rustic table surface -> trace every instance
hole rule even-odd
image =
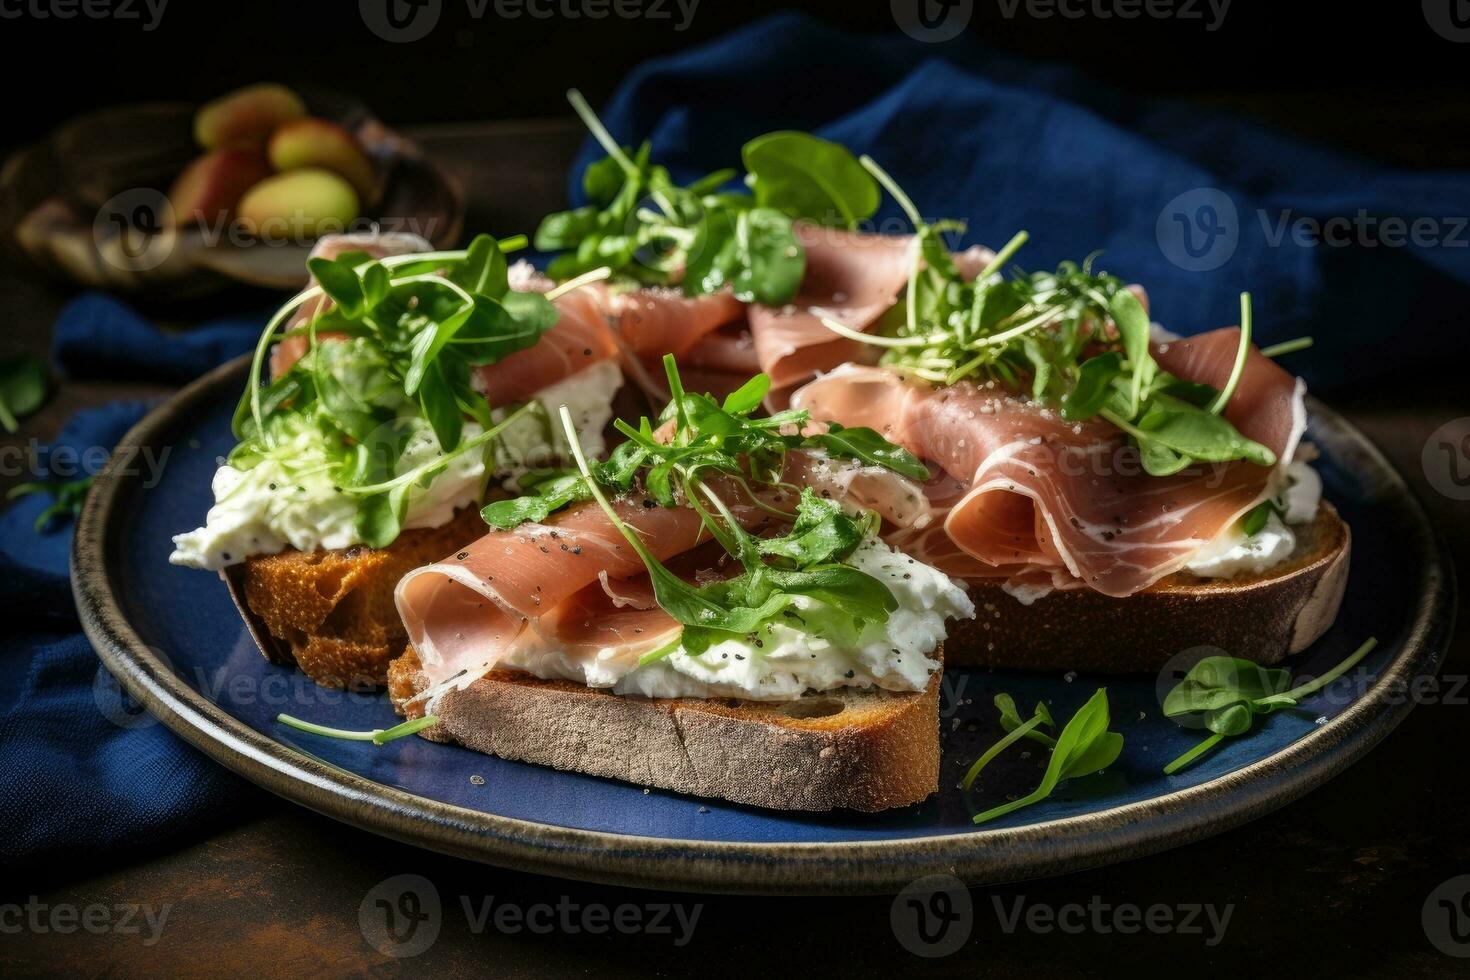
[[[227,825],[203,828],[187,846],[123,855],[106,868],[38,868],[6,883],[7,901],[169,907],[161,937],[46,933],[0,934],[0,959],[13,975],[356,975],[407,967],[423,977],[482,972],[505,976],[668,974],[689,971],[767,973],[811,966],[855,976],[890,974],[915,967],[991,977],[1035,977],[1204,962],[1221,975],[1249,969],[1284,975],[1448,975],[1470,960],[1451,959],[1431,945],[1420,922],[1425,900],[1442,881],[1470,871],[1470,842],[1463,831],[1470,790],[1463,753],[1470,651],[1463,617],[1438,693],[1360,763],[1300,801],[1252,824],[1188,847],[1091,872],[973,891],[974,922],[968,943],[945,959],[918,961],[893,938],[890,898],[743,898],[668,895],[544,878],[446,858],[364,833],[267,795]],[[579,135],[562,122],[435,127],[414,132],[464,183],[471,196],[469,228],[502,234],[527,228],[562,199],[563,173]],[[1412,484],[1465,565],[1470,552],[1470,505],[1447,499],[1428,486],[1420,461],[1426,438],[1444,422],[1468,413],[1463,388],[1445,383],[1334,393],[1330,401],[1377,443]],[[432,880],[444,903],[443,927],[430,949],[401,964],[371,948],[360,929],[359,907],[377,883],[407,872]],[[66,292],[9,264],[0,270],[7,324],[1,353],[48,349],[50,323]],[[1177,909],[1208,905],[1230,918],[1222,936],[1200,915],[1201,931],[1125,934],[1098,928],[1092,912],[1048,926],[1028,910],[1160,905]],[[75,409],[107,400],[163,394],[161,388],[93,382],[63,384],[50,404],[7,441],[46,440]],[[681,903],[684,919],[699,915],[687,942],[673,912],[669,932],[594,934],[580,928],[581,910],[633,904],[649,922],[660,903]],[[487,905],[547,906],[578,929],[498,928],[481,917]]]

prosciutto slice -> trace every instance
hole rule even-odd
[[[806,255],[806,271],[799,293],[790,304],[779,308],[756,305],[749,308],[748,316],[761,369],[771,377],[773,391],[787,393],[816,373],[846,362],[870,361],[872,348],[834,333],[821,322],[826,316],[857,332],[866,330],[893,305],[909,277],[913,236],[887,236],[837,230],[799,222],[793,227]]]
[[[912,271],[914,236],[892,236],[844,231],[798,222],[794,228],[806,254],[806,272],[799,293],[790,304],[779,308],[750,306],[748,317],[761,370],[771,377],[773,390],[768,402],[772,409],[784,408],[791,391],[816,375],[845,363],[869,363],[876,358],[875,348],[836,334],[824,325],[823,318],[831,319],[853,331],[865,332],[897,303]],[[993,258],[993,252],[976,245],[954,256],[955,265],[966,279],[974,279]]]
[[[922,547],[916,556],[962,574],[963,553],[993,575],[1005,577],[1049,575],[1059,583],[1069,579],[1109,596],[1130,596],[1184,566],[1195,553],[1267,495],[1272,470],[1244,462],[1195,466],[1168,478],[1148,475],[1120,432],[1105,422],[1067,423],[1053,410],[1011,395],[997,387],[966,382],[941,389],[882,368],[850,364],[798,390],[791,402],[816,417],[872,427],[943,471],[930,490],[931,501],[943,516],[943,540],[929,532],[890,542],[904,548]],[[1290,459],[1305,426],[1301,383],[1253,350],[1242,383],[1226,414],[1242,433],[1272,448],[1282,462]],[[1187,380],[1223,385],[1235,356],[1238,332],[1231,329],[1161,346],[1157,355],[1164,368]]]
[[[555,649],[570,657],[589,657],[611,648],[615,657],[637,656],[666,642],[680,627],[661,609],[651,603],[651,589],[642,560],[595,502],[582,502],[544,521],[488,534],[451,557],[407,574],[397,586],[396,602],[412,643],[418,651],[433,692],[448,684],[465,685],[492,669],[496,662],[517,650]],[[927,519],[927,511],[913,502],[924,495],[915,483],[884,469],[834,463],[819,456],[792,453],[784,479],[810,486],[823,495],[875,503],[888,521],[898,526]],[[709,542],[698,515],[688,507],[665,508],[636,495],[613,502],[618,514],[659,560],[692,580],[706,569],[698,562],[677,563],[678,558]],[[774,489],[762,494],[759,507],[733,484],[713,483],[742,526],[756,535],[781,520],[769,510],[795,511],[795,497],[791,490]]]

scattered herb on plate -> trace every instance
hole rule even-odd
[[[39,514],[33,526],[37,533],[43,532],[56,520],[64,518],[75,520],[80,514],[95,477],[87,476],[76,480],[61,482],[30,482],[17,485],[11,488],[6,495],[8,500],[14,500],[37,493],[49,494],[53,502]]]
[[[46,365],[41,359],[32,355],[25,355],[0,362],[0,426],[12,434],[18,430],[19,419],[36,411],[44,404],[49,391],[49,380]]]
[[[409,720],[389,728],[366,731],[347,730],[328,727],[305,721],[283,713],[277,716],[277,722],[307,733],[351,741],[369,741],[376,745],[382,745],[388,742],[417,732],[432,726],[437,722],[437,715],[427,714],[417,719]]]
[[[1123,735],[1108,730],[1110,718],[1106,689],[1099,689],[1073,716],[1062,729],[1051,746],[1050,760],[1039,786],[1027,795],[977,814],[972,818],[975,824],[985,823],[1047,798],[1063,780],[1092,774],[1107,768],[1118,758],[1123,746]],[[1042,726],[1054,728],[1054,723],[1044,704],[1039,702],[1030,720],[1021,721],[1012,698],[1002,693],[995,701],[1007,734],[973,764],[962,782],[962,789],[969,790],[982,770],[1007,747],[1026,736],[1047,745],[1051,738],[1038,730]]]
[[[1333,668],[1314,680],[1292,688],[1290,670],[1264,667],[1248,660],[1224,656],[1206,657],[1199,661],[1165,698],[1163,710],[1166,717],[1175,718],[1198,714],[1212,734],[1164,767],[1165,774],[1173,774],[1191,765],[1226,738],[1244,735],[1252,729],[1256,717],[1286,707],[1291,707],[1330,684],[1358,664],[1377,644],[1376,638],[1370,638],[1354,652]]]

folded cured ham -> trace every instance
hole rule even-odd
[[[852,331],[865,332],[896,304],[915,266],[915,236],[887,235],[846,231],[799,222],[794,226],[806,256],[806,271],[798,295],[781,308],[752,305],[747,313],[760,369],[771,378],[773,392],[770,401],[773,408],[783,407],[791,391],[820,373],[846,363],[867,363],[875,358],[874,348],[835,333],[822,321],[833,320]],[[978,245],[953,257],[964,277],[973,279],[994,255]]]
[[[787,678],[764,680],[763,690],[711,683],[706,671],[694,671],[696,679],[655,676],[652,687],[633,687],[623,681],[637,669],[639,657],[678,636],[681,626],[668,612],[652,603],[648,571],[640,557],[596,502],[587,501],[539,522],[488,534],[442,561],[409,572],[399,585],[396,598],[412,646],[417,650],[429,691],[436,693],[449,684],[463,688],[499,665],[570,677],[597,686],[704,693],[714,690],[743,697],[800,695]],[[830,459],[821,453],[797,452],[786,461],[783,487],[768,488],[752,500],[741,485],[721,480],[719,491],[747,532],[758,535],[782,524],[776,513],[794,510],[800,485],[855,509],[876,511],[893,528],[915,528],[934,519],[920,486],[881,467]],[[660,562],[682,559],[691,580],[725,575],[731,556],[706,547],[712,539],[699,514],[691,507],[660,507],[644,495],[614,501],[616,512]],[[903,689],[914,676],[881,657],[877,666],[842,680]],[[907,557],[886,548],[874,553],[904,567],[898,574],[911,583],[915,564]]]
[[[1059,412],[1010,393],[993,383],[938,387],[885,368],[849,364],[797,391],[792,405],[850,425],[868,425],[944,471],[939,481],[959,494],[948,505],[943,527],[952,545],[998,577],[1038,570],[1072,578],[1082,585],[1109,596],[1130,596],[1184,567],[1195,554],[1264,499],[1272,487],[1273,470],[1244,461],[1197,465],[1171,476],[1149,476],[1121,430],[1104,421],[1066,422]],[[1289,461],[1304,430],[1303,385],[1255,351],[1226,414],[1238,429]],[[1186,380],[1224,384],[1239,344],[1238,330],[1225,330],[1159,347],[1156,358]]]

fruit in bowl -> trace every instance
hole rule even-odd
[[[169,102],[124,106],[91,113],[61,127],[45,141],[18,151],[0,170],[0,245],[16,248],[42,269],[79,284],[171,302],[186,300],[234,282],[283,289],[300,288],[305,282],[305,259],[318,235],[370,227],[420,234],[438,248],[450,248],[459,236],[464,211],[462,191],[412,142],[389,129],[353,100],[327,92],[263,82],[230,92],[199,107]]]
[[[296,240],[345,230],[376,197],[378,184],[373,166],[356,137],[339,123],[308,115],[306,103],[293,91],[279,84],[263,83],[239,89],[202,106],[193,119],[193,134],[206,152],[187,167],[176,182],[169,196],[176,228],[196,223],[219,230],[219,223],[238,218],[237,231],[269,241]]]

